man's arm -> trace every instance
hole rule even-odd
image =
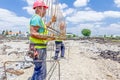
[[[43,35],[40,35],[38,32],[39,26],[31,26],[30,29],[30,36],[35,38],[40,39],[46,40],[48,38],[43,37]]]
[[[38,39],[46,40],[50,38],[54,38],[53,37],[46,35],[41,35],[37,32],[39,28],[39,26],[31,26],[30,29],[30,36]]]

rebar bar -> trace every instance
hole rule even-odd
[[[15,62],[42,62],[43,60],[36,60],[36,61],[6,61],[6,62],[4,62],[4,73],[5,73],[5,75],[3,80],[7,80],[6,64],[8,64],[8,63],[15,63]],[[55,62],[57,67],[57,66],[58,63],[58,69],[60,69],[60,64],[58,60],[45,60],[45,62]],[[59,72],[58,77],[59,77],[59,80],[60,80],[60,72]],[[53,67],[52,65],[51,67]],[[51,68],[50,68],[51,69]],[[53,70],[54,70],[54,69]],[[59,70],[60,71],[60,70]]]

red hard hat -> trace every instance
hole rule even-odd
[[[38,0],[36,1],[35,1],[33,5],[33,9],[34,9],[39,6],[41,7],[45,7],[47,10],[48,6],[44,4],[46,3],[42,2],[44,1]]]

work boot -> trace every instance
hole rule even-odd
[[[55,60],[59,59],[55,56],[54,59]]]
[[[61,56],[61,59],[67,59],[63,56]]]

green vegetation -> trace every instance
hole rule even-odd
[[[83,29],[81,32],[83,36],[88,37],[91,35],[91,30],[89,29]]]

